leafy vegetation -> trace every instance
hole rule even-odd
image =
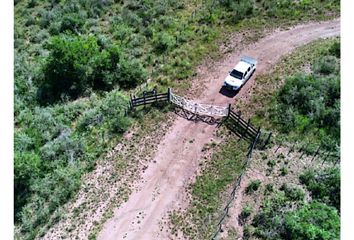
[[[246,193],[248,193],[249,194],[254,192],[258,190],[259,186],[261,185],[261,181],[259,180],[255,180],[253,181],[248,185],[246,189]]]
[[[114,45],[109,46],[102,50],[98,44],[98,40],[91,36],[87,37],[79,36],[75,37],[74,36],[56,36],[50,39],[47,47],[50,53],[43,68],[43,80],[39,81],[39,88],[38,93],[40,102],[46,104],[54,102],[60,99],[74,99],[93,89],[112,90],[114,86],[118,84],[121,88],[134,87],[141,83],[145,78],[146,73],[140,64],[135,61],[127,61],[119,47]]]
[[[241,215],[240,213],[240,217],[243,221],[249,217],[252,213],[252,206],[250,205],[245,206],[242,210]]]
[[[322,172],[317,173],[313,170],[308,170],[304,172],[304,173],[300,175],[300,181],[304,184],[311,194],[312,198],[325,203],[336,208],[340,212],[340,172],[339,168],[330,168]]]
[[[130,126],[130,119],[125,114],[127,99],[118,91],[112,91],[106,94],[105,98],[99,99],[94,95],[85,101],[75,102],[63,105],[56,105],[44,108],[37,107],[32,111],[22,111],[17,120],[26,127],[15,130],[15,158],[14,162],[15,180],[15,217],[22,222],[22,230],[28,238],[33,238],[37,233],[36,229],[45,222],[57,208],[71,198],[80,185],[81,175],[85,172],[93,169],[96,160],[106,149],[111,148],[114,142],[107,140],[120,138],[118,134],[123,132]]]
[[[15,123],[15,190],[15,215],[16,223],[21,229],[21,239],[32,239],[44,232],[39,229],[48,221],[53,213],[59,212],[61,206],[74,195],[80,184],[81,176],[86,172],[92,170],[97,159],[119,141],[121,135],[129,126],[132,120],[124,114],[127,103],[126,92],[150,78],[158,85],[163,87],[180,84],[177,80],[188,79],[193,73],[193,68],[207,53],[215,53],[217,39],[223,37],[223,33],[237,29],[252,27],[263,28],[265,24],[288,23],[310,19],[321,19],[332,18],[339,14],[339,1],[322,0],[310,1],[254,1],[209,1],[187,1],[165,0],[151,1],[130,0],[125,2],[117,1],[74,0],[62,1],[19,0],[14,2],[15,8],[14,44],[15,48],[15,97],[14,101]],[[214,193],[224,188],[217,186]],[[334,46],[332,52],[339,54]]]
[[[263,204],[260,212],[253,219],[251,231],[246,234],[249,236],[253,235],[262,239],[339,239],[339,233],[340,223],[338,211],[334,208],[325,204],[314,201],[309,203],[303,203],[303,199],[304,193],[295,188],[291,188],[285,187],[274,196],[267,199]],[[295,210],[291,209],[295,206]]]
[[[335,239],[339,239],[340,235],[340,219],[337,212],[335,208],[326,205],[321,203],[313,202],[309,204],[304,206],[293,212],[286,214],[284,223],[285,227],[285,235],[287,239],[321,239],[326,240]]]
[[[280,90],[276,99],[275,111],[273,119],[279,127],[281,131],[286,133],[292,131],[304,134],[307,132],[318,132],[319,140],[326,146],[332,146],[339,145],[340,137],[340,87],[339,60],[336,56],[328,55],[333,52],[332,49],[338,45],[336,41],[332,46],[329,51],[325,51],[320,58],[314,61],[312,66],[313,74],[306,74],[302,73],[290,77],[286,80],[284,85]]]
[[[331,39],[318,41],[307,46],[283,60],[272,74],[273,80],[267,77],[260,80],[262,83],[272,81],[277,87],[263,91],[264,97],[276,90],[274,98],[266,101],[269,107],[257,113],[272,112],[267,114],[268,118],[261,121],[268,122],[269,128],[274,127],[280,132],[279,137],[286,141],[297,141],[303,144],[309,140],[313,143],[321,143],[326,147],[332,150],[340,145],[339,136],[340,127],[339,120],[340,82],[339,69],[340,45],[339,39]],[[261,239],[340,239],[340,167],[319,167],[313,161],[314,167],[301,172],[298,165],[290,166],[282,153],[277,156],[284,161],[285,165],[280,168],[280,174],[277,179],[283,179],[283,183],[278,191],[274,189],[275,181],[266,186],[265,197],[262,201],[259,211],[252,220],[250,225],[245,226],[244,237],[248,239],[254,237]],[[275,161],[268,161],[266,166],[272,168],[276,165]],[[301,186],[295,186],[300,184],[292,178],[299,178]],[[330,111],[338,113],[330,115]]]

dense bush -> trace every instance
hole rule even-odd
[[[334,74],[338,73],[338,69],[337,58],[333,56],[325,56],[316,61],[314,67],[314,72],[327,75],[332,73]]]
[[[157,33],[155,37],[154,38],[154,44],[156,51],[160,52],[158,53],[163,53],[169,49],[171,49],[175,44],[175,38],[168,33],[167,32],[163,32],[161,33]]]
[[[329,52],[330,54],[337,57],[338,58],[340,58],[341,52],[340,47],[340,43],[341,42],[337,41],[330,47]]]
[[[280,125],[282,132],[298,131],[303,133],[311,129],[313,130],[317,128],[337,142],[339,142],[340,136],[340,81],[338,76],[324,77],[317,77],[313,75],[298,75],[288,78],[283,88],[281,89],[277,98],[278,103],[276,113],[277,111],[276,122]]]
[[[284,191],[286,197],[292,201],[302,201],[304,199],[305,193],[303,190],[297,187],[288,186],[287,184],[283,184],[280,190]]]
[[[340,219],[336,209],[328,206],[324,204],[316,202],[313,202],[308,205],[306,205],[293,212],[286,214],[284,223],[285,227],[284,237],[287,239],[293,239],[304,240],[319,239],[326,240],[339,239],[340,233]]]
[[[301,174],[299,178],[300,180],[306,187],[311,193],[312,198],[325,203],[334,207],[339,211],[340,209],[340,172],[339,168],[331,168],[322,172],[316,173],[312,170],[308,170]]]
[[[330,239],[338,239],[339,235],[339,216],[337,210],[334,208],[325,204],[314,201],[307,204],[303,202],[304,192],[298,188],[290,187],[285,185],[281,189],[282,191],[277,193],[276,195],[266,199],[263,203],[260,211],[254,218],[252,224],[254,228],[250,234],[262,239]]]
[[[57,37],[53,37],[47,47],[50,52],[43,69],[44,74],[44,78],[40,83],[39,96],[41,103],[51,103],[68,95],[71,98],[76,98],[92,85],[92,77],[94,73],[93,64],[94,57],[99,54],[99,47],[95,38],[93,37],[81,37],[59,36]]]
[[[64,105],[56,105],[44,108],[37,107],[32,111],[22,111],[18,118],[20,124],[27,125],[23,130],[15,132],[15,162],[14,166],[15,178],[15,209],[16,221],[20,220],[22,224],[22,233],[30,239],[37,233],[39,227],[47,221],[51,214],[55,211],[73,195],[80,185],[80,179],[83,173],[92,168],[96,159],[108,148],[102,136],[118,136],[130,126],[130,119],[124,114],[127,107],[127,98],[116,90],[108,93],[101,99],[94,96],[87,101],[75,102]],[[75,127],[70,126],[72,122],[77,122]]]
[[[61,35],[53,37],[47,47],[50,53],[43,68],[44,78],[39,80],[40,84],[38,94],[41,104],[52,103],[58,100],[67,98],[74,99],[93,88],[96,89],[105,89],[110,90],[117,84],[124,88],[133,87],[140,83],[144,80],[146,73],[141,64],[134,60],[129,61],[125,59],[119,47],[112,45],[102,51],[96,38],[91,36],[87,37],[83,36],[78,37]]]
[[[77,14],[66,14],[62,19],[60,27],[60,32],[70,31],[76,33],[78,33],[83,25],[84,25],[84,20]]]
[[[311,133],[316,135],[316,138],[321,141],[323,145],[332,150],[339,144],[340,138],[340,84],[339,59],[334,56],[339,56],[339,41],[335,41],[333,45],[328,49],[322,49],[321,57],[314,61],[312,68],[313,74],[307,74],[300,73],[286,79],[285,83],[278,93],[274,110],[273,119],[278,125],[281,131],[285,133],[296,132],[303,134]]]

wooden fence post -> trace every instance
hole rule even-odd
[[[272,135],[272,132],[271,131],[269,135],[268,136],[268,137],[265,142],[263,146],[263,150],[265,148],[269,141]]]
[[[168,88],[167,96],[168,98],[168,102],[171,102],[171,90],[172,89]]]
[[[247,126],[244,131],[242,135],[243,138],[247,132],[249,128],[250,123],[250,119],[248,119]]]
[[[146,96],[147,95],[143,94],[144,104],[144,109],[146,105]]]
[[[330,154],[330,152],[328,152],[322,163],[322,166],[327,159]]]
[[[320,149],[321,145],[320,145],[314,155],[311,161],[312,162],[317,155]]]
[[[134,107],[133,102],[133,98],[131,93],[130,96],[130,106],[132,110]]]

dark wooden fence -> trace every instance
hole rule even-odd
[[[243,139],[251,143],[261,134],[260,127],[256,128],[252,125],[250,119],[247,121],[242,118],[240,113],[235,112],[231,109],[231,105],[229,105],[229,111],[228,115],[223,122],[228,129],[242,139]],[[269,134],[266,139],[261,140],[261,138],[258,142],[258,146],[262,146],[263,148],[269,143],[272,133],[269,133]]]
[[[139,97],[133,96],[131,94],[130,103],[130,108],[132,108],[132,109],[139,106],[143,106],[154,103],[159,102],[169,101],[170,97],[170,89],[168,89],[167,93],[157,93],[157,91],[156,90],[148,91],[143,92],[143,96]]]
[[[240,175],[236,178],[233,185],[232,186],[232,190],[228,197],[228,199],[227,203],[222,212],[222,214],[219,221],[218,220],[217,228],[213,235],[211,239],[213,240],[217,239],[218,234],[222,231],[222,227],[224,223],[225,218],[229,215],[229,210],[231,207],[232,202],[236,199],[236,195],[237,191],[239,188],[243,177],[248,168],[250,162],[252,157],[252,153],[256,146],[260,136],[260,132],[259,130],[255,138],[251,143],[250,141],[249,149],[246,156],[246,159],[242,167],[242,171]]]

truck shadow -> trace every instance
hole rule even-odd
[[[240,89],[236,90],[237,91],[228,89],[224,86],[222,86],[219,92],[221,94],[229,98],[231,98],[235,97],[238,93]]]

